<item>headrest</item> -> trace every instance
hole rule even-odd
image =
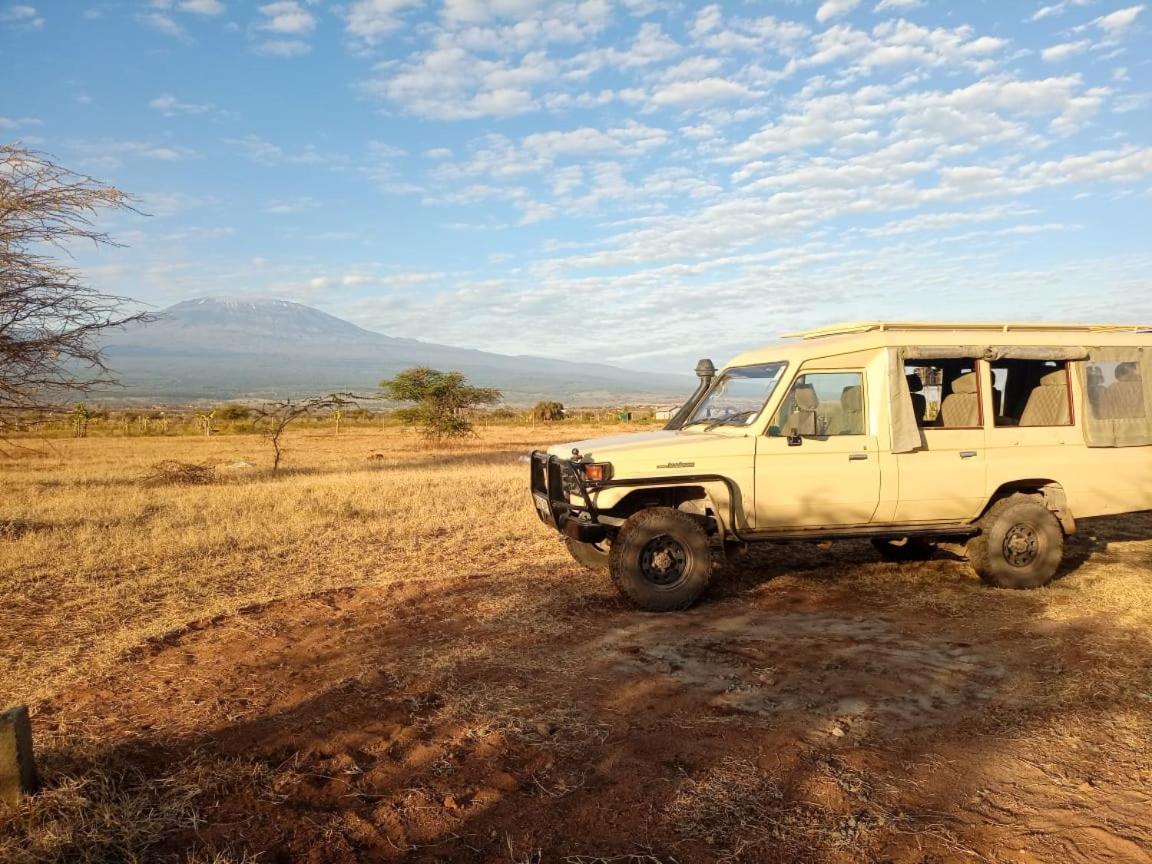
[[[841,401],[842,409],[846,412],[857,412],[862,411],[863,404],[862,395],[862,387],[858,385],[843,388],[841,396]]]
[[[978,385],[976,372],[970,372],[961,375],[954,380],[952,384],[952,392],[962,394],[976,394]]]
[[[908,388],[911,393],[917,393],[922,391],[924,386],[921,376],[917,373],[914,373],[906,375]]]
[[[1137,364],[1132,362],[1124,362],[1116,366],[1114,375],[1117,382],[1134,381],[1140,380],[1140,374]]]
[[[813,386],[809,384],[799,384],[795,389],[794,394],[797,408],[801,410],[815,410],[820,403]]]
[[[1041,377],[1039,382],[1040,386],[1051,387],[1060,387],[1065,388],[1067,385],[1067,375],[1064,369],[1059,369],[1048,373]]]

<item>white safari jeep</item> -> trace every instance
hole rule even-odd
[[[662,611],[686,608],[707,588],[715,554],[750,543],[869,538],[890,561],[929,558],[937,540],[965,541],[973,569],[990,585],[1008,588],[1040,587],[1057,575],[1066,535],[1076,532],[1075,518],[1152,509],[1152,327],[1006,324],[858,323],[798,334],[781,343],[740,355],[718,373],[707,359],[696,366],[701,386],[663,430],[574,442],[531,454],[531,491],[539,517],[562,534],[573,557],[589,567],[606,568],[620,591],[643,609]]]

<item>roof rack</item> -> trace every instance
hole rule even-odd
[[[782,338],[812,339],[877,331],[913,331],[932,332],[955,331],[1011,332],[1130,332],[1139,333],[1152,332],[1152,324],[1116,324],[1012,323],[970,322],[875,322],[845,322],[805,331],[782,334]]]

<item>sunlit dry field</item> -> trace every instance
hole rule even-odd
[[[0,704],[29,703],[46,790],[16,811],[0,812],[0,861],[351,862],[355,861],[570,862],[951,862],[1152,861],[1152,515],[1085,522],[1060,580],[1037,592],[1002,592],[983,588],[953,546],[925,564],[883,564],[867,544],[767,547],[718,568],[713,592],[690,612],[659,616],[637,613],[617,598],[606,576],[579,568],[533,514],[521,456],[534,446],[613,430],[566,425],[491,429],[452,449],[432,450],[405,431],[319,430],[293,436],[281,472],[270,474],[268,446],[257,436],[32,441],[0,462]],[[184,486],[149,477],[162,459],[213,466],[213,483]]]

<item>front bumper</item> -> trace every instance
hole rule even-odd
[[[534,506],[541,521],[569,537],[583,543],[598,543],[607,537],[607,527],[599,523],[596,509],[583,476],[571,461],[540,451],[533,451],[530,460],[530,485]],[[580,503],[571,503],[575,497]]]

